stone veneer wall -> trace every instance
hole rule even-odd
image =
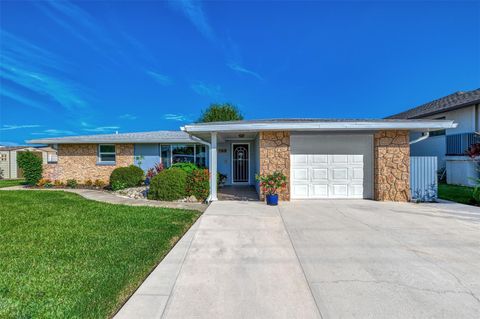
[[[45,164],[43,168],[43,177],[53,181],[58,180],[64,182],[69,179],[76,179],[78,183],[83,184],[86,180],[90,180],[94,181],[98,179],[108,183],[111,172],[118,167],[128,166],[134,164],[134,148],[133,144],[116,144],[116,165],[97,165],[97,156],[98,144],[58,144],[58,162],[55,164]]]
[[[405,202],[410,200],[410,155],[409,132],[401,130],[388,130],[375,133],[374,138],[374,157],[375,161],[374,174],[374,196],[375,200],[384,201],[392,201]]]
[[[260,175],[271,173],[275,171],[279,171],[287,176],[287,187],[279,193],[279,199],[284,200],[290,200],[290,132],[259,132],[260,168]],[[260,194],[261,199],[264,199],[264,195]]]

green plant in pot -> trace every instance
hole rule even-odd
[[[259,182],[262,193],[266,195],[267,205],[278,205],[278,191],[286,187],[287,179],[285,175],[280,172],[276,171],[271,174],[261,175],[256,175],[256,180]]]

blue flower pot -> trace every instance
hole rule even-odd
[[[266,195],[266,199],[267,205],[275,206],[278,205],[278,194],[274,194],[272,195]]]

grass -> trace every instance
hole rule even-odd
[[[12,180],[0,179],[0,188],[8,187],[13,186],[21,185],[25,182],[24,181],[23,179],[14,179]]]
[[[103,203],[87,200],[75,194],[58,191],[21,191],[0,191],[0,318],[104,318],[112,316],[199,216],[199,212],[187,210],[117,205]]]
[[[471,187],[447,184],[439,184],[438,190],[439,198],[456,202],[464,204],[472,204],[471,200],[472,198],[473,188]]]

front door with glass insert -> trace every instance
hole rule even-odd
[[[232,167],[233,183],[249,183],[249,144],[233,144],[232,151]]]

